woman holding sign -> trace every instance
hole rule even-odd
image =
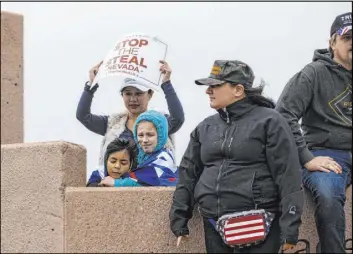
[[[100,62],[89,71],[89,76],[90,80],[86,83],[77,108],[76,117],[86,128],[95,133],[104,136],[101,146],[99,165],[103,165],[103,160],[106,149],[109,143],[117,137],[134,140],[132,131],[137,118],[140,114],[148,110],[148,104],[153,95],[153,91],[142,82],[132,79],[126,78],[120,89],[121,95],[124,101],[125,109],[116,114],[108,115],[98,115],[92,114],[90,110],[94,94],[100,85],[96,84],[91,88],[91,84],[95,77],[102,62]],[[172,70],[166,61],[160,61],[161,65],[160,70],[163,75],[162,83],[161,87],[165,95],[170,115],[166,115],[168,122],[168,135],[176,133],[181,127],[184,121],[184,115],[183,108],[170,80]],[[173,150],[173,145],[169,137],[166,147]]]

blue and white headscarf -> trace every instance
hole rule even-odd
[[[153,123],[156,129],[157,133],[157,145],[152,154],[156,152],[161,150],[165,145],[167,143],[168,135],[168,122],[165,116],[162,114],[156,111],[152,110],[149,110],[145,112],[141,114],[140,114],[136,120],[134,127],[134,139],[138,147],[138,164],[140,164],[145,160],[149,158],[150,154],[146,154],[142,149],[138,142],[137,131],[138,124],[143,121],[147,121]]]
[[[178,171],[172,151],[164,148],[168,138],[168,123],[166,117],[162,114],[153,110],[149,110],[139,115],[134,126],[134,138],[138,148],[138,167],[132,172],[128,173],[129,177],[133,178],[140,184],[146,186],[176,186],[178,178]],[[137,125],[143,121],[148,121],[154,124],[157,131],[157,146],[151,154],[146,154],[142,149],[138,142],[137,135]]]

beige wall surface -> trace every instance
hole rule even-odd
[[[201,219],[196,210],[190,224],[191,233],[189,242],[177,249],[175,245],[176,237],[170,232],[168,213],[172,199],[173,188],[137,188],[67,188],[65,196],[65,213],[66,217],[65,226],[65,246],[66,252],[85,252],[130,253],[143,252],[190,253],[205,252],[203,228]],[[303,222],[300,231],[300,237],[309,240],[311,247],[311,253],[315,252],[317,237],[312,205],[309,205],[311,201],[306,194],[305,211],[302,218]],[[351,197],[352,189],[347,190],[347,203],[345,208],[347,220],[347,239],[352,237],[351,226]],[[292,252],[304,248],[304,244],[300,243]]]
[[[200,217],[195,210],[194,217],[190,222],[189,228],[191,232],[189,241],[176,248],[176,238],[169,229],[169,219],[168,215],[172,199],[174,188],[170,187],[128,187],[126,188],[67,188],[65,196],[65,211],[66,219],[65,223],[66,247],[66,252],[85,252],[130,253],[145,252],[154,253],[158,252],[171,253],[192,253],[205,252],[202,223]]]
[[[85,186],[86,152],[84,147],[69,143],[63,142],[48,142],[46,143],[33,143],[2,145],[1,148],[1,252],[63,252],[64,244],[64,190],[66,186]]]
[[[1,206],[1,252],[8,252],[104,252],[109,253],[118,252],[122,253],[131,252],[151,252],[186,253],[205,252],[202,221],[196,209],[189,226],[191,231],[190,240],[178,248],[175,247],[176,239],[169,229],[169,219],[168,214],[174,189],[161,187],[133,188],[96,188],[76,187],[85,185],[85,165],[80,164],[85,161],[85,148],[70,143],[56,142],[2,145],[1,156]],[[309,240],[311,244],[311,252],[315,251],[317,239],[312,207],[308,202],[307,196],[300,237]],[[351,238],[352,188],[347,191],[346,213],[347,221],[347,238]],[[300,243],[296,250],[304,247]]]
[[[314,215],[314,207],[311,196],[307,190],[305,192],[305,201],[304,212],[302,216],[302,225],[301,225],[299,238],[308,240],[310,243],[310,253],[316,253],[316,248],[318,241],[318,236],[316,231],[316,227]],[[352,239],[352,187],[349,187],[346,192],[347,198],[345,207],[346,221],[346,239]],[[294,251],[289,252],[294,252],[295,250],[304,249],[305,245],[302,243],[298,243],[298,244]]]
[[[1,144],[19,143],[23,142],[24,136],[24,122],[23,118],[24,114],[23,105],[23,16],[3,11],[1,11]]]

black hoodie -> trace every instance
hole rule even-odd
[[[314,52],[313,62],[307,65],[291,79],[289,81],[284,89],[278,102],[276,108],[286,119],[292,130],[298,147],[300,160],[302,165],[314,158],[310,150],[313,149],[324,149],[351,150],[352,144],[352,73],[341,65],[334,61],[327,49],[319,49]],[[302,118],[301,127],[298,122]],[[302,130],[301,134],[300,126]]]

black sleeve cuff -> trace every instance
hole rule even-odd
[[[297,238],[292,238],[288,237],[290,238],[281,239],[281,245],[285,244],[286,243],[290,244],[295,245],[297,244],[298,240]]]
[[[184,228],[179,230],[178,230],[174,232],[173,232],[176,237],[187,235],[189,235],[189,230],[188,228]]]
[[[313,159],[314,159],[314,157],[310,150],[306,147],[301,151],[300,150],[299,156],[301,165],[304,166],[305,164]]]

